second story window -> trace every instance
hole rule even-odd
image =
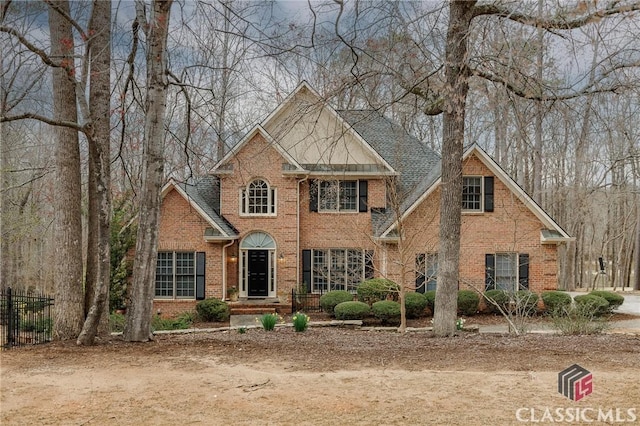
[[[463,179],[462,207],[463,211],[482,211],[482,178],[475,176],[464,176]]]
[[[358,181],[320,181],[318,187],[319,211],[333,211],[354,212],[358,212]]]
[[[256,179],[249,183],[246,188],[242,188],[241,193],[241,215],[257,215],[276,216],[276,192],[275,188],[271,188],[267,182],[261,179]]]

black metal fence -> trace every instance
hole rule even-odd
[[[292,303],[292,313],[299,312],[309,313],[312,312],[322,312],[319,300],[323,293],[311,293],[303,292],[305,293],[298,292],[293,288],[291,297]]]
[[[47,295],[37,295],[29,292],[15,291],[10,288],[0,289],[0,343],[3,349],[9,349],[16,346],[45,343],[51,341],[52,336],[53,320],[51,314],[51,308],[55,300]]]

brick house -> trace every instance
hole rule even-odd
[[[439,207],[440,156],[376,111],[336,111],[304,82],[290,96],[225,155],[207,176],[193,183],[181,183],[171,180],[163,188],[154,307],[167,316],[193,308],[197,300],[210,297],[227,298],[229,288],[237,290],[241,304],[258,299],[287,308],[293,289],[303,286],[311,294],[337,289],[353,290],[365,278],[383,276],[421,291],[434,289],[437,266]],[[528,288],[537,292],[557,288],[557,247],[571,237],[506,174],[488,154],[474,144],[464,152],[464,175],[460,287]]]

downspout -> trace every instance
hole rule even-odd
[[[296,262],[296,283],[300,277],[300,258],[299,260],[300,252],[300,193],[301,193],[300,189],[300,185],[308,179],[308,174],[304,178],[297,181],[297,203],[296,208],[297,206],[296,231],[296,256],[295,254]],[[312,283],[307,283],[308,287]]]
[[[226,300],[227,278],[227,269],[226,265],[227,261],[227,248],[234,244],[235,240],[230,240],[229,244],[224,245],[222,251],[222,295],[221,300]]]

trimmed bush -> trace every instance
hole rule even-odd
[[[599,296],[603,298],[609,303],[608,309],[610,313],[611,312],[616,309],[622,305],[624,301],[624,297],[616,293],[608,291],[593,291],[588,294]]]
[[[560,291],[548,291],[543,293],[542,293],[541,297],[543,301],[546,312],[553,315],[556,314],[560,315],[563,312],[567,311],[570,307],[572,303],[572,297],[568,293]]]
[[[458,310],[461,315],[470,316],[477,314],[480,299],[478,294],[474,291],[470,290],[458,290],[457,300]]]
[[[505,312],[508,312],[510,301],[509,295],[506,291],[498,289],[492,289],[494,290],[489,290],[484,293],[485,301],[488,309],[490,313],[501,314],[500,310],[496,305],[489,300],[491,300],[498,304]]]
[[[377,301],[386,300],[389,295],[397,294],[399,289],[397,284],[390,280],[382,278],[373,278],[365,281],[358,285],[357,290],[358,301],[371,305]]]
[[[383,324],[399,324],[401,316],[401,308],[399,303],[394,301],[388,300],[384,300],[373,303],[371,308],[373,315],[377,318],[381,320]]]
[[[426,291],[423,295],[427,303],[427,307],[431,310],[432,316],[434,312],[435,299],[436,291],[434,290],[429,290],[431,291]]]
[[[335,306],[334,312],[336,319],[341,320],[361,320],[368,316],[370,312],[371,308],[367,303],[356,301],[349,301],[343,302]]]
[[[596,295],[590,294],[585,295],[579,295],[574,297],[575,302],[577,307],[591,313],[595,316],[600,316],[604,315],[609,312],[609,304],[605,298]]]
[[[230,309],[227,303],[217,298],[210,298],[200,301],[196,305],[196,310],[200,318],[205,322],[223,322],[228,320],[230,315]]]
[[[516,292],[514,301],[517,302],[517,309],[519,309],[518,313],[527,316],[534,315],[537,311],[537,307],[539,295],[528,290],[520,290]]]
[[[353,301],[353,296],[350,292],[343,290],[334,290],[336,291],[331,291],[321,296],[319,302],[321,307],[323,311],[328,313],[334,316],[334,310],[337,305],[344,302]]]
[[[407,318],[417,318],[423,315],[427,306],[427,301],[423,294],[414,292],[410,292],[405,294],[405,304],[406,314]]]

